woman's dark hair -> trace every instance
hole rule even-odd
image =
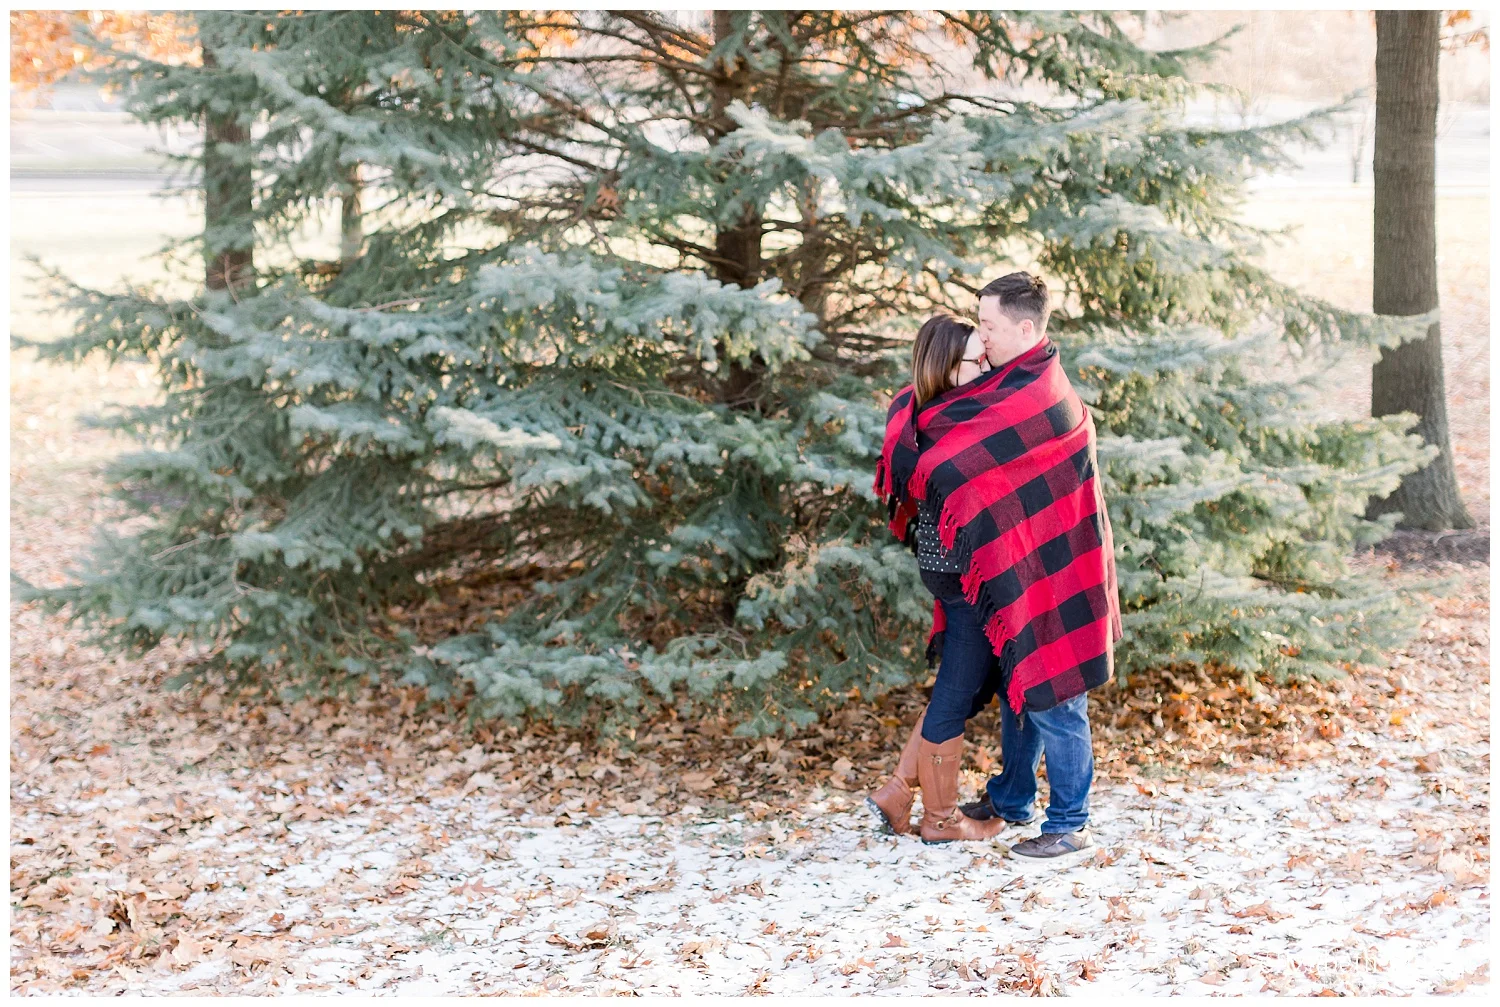
[[[912,369],[915,399],[917,406],[954,386],[949,376],[962,360],[969,338],[974,331],[974,326],[947,314],[937,314],[923,324],[916,337],[913,348]]]

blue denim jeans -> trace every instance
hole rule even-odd
[[[986,788],[996,814],[1016,822],[1030,818],[1037,793],[1036,771],[1045,752],[1050,793],[1043,833],[1073,832],[1086,826],[1088,819],[1088,799],[1094,772],[1086,692],[1045,711],[1026,711],[1023,726],[1002,696],[1002,771],[987,782]]]
[[[976,610],[960,596],[939,598],[946,620],[939,668],[923,724],[922,737],[936,745],[963,734],[965,722],[980,711],[994,695],[997,687],[998,661],[979,623]]]

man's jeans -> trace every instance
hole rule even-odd
[[[996,815],[1016,822],[1030,818],[1037,793],[1036,771],[1045,752],[1050,793],[1043,833],[1075,832],[1085,826],[1088,819],[1088,799],[1094,770],[1086,692],[1044,711],[1026,711],[1023,730],[1005,697],[1001,696],[1002,722],[1002,772],[988,780],[986,788]]]

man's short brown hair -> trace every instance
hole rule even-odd
[[[979,299],[991,296],[998,298],[1001,310],[1014,321],[1030,318],[1034,323],[1039,334],[1045,331],[1050,312],[1049,290],[1041,278],[1024,271],[1016,271],[991,281],[979,291]]]

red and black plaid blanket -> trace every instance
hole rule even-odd
[[[1002,689],[1014,712],[1044,710],[1108,681],[1114,674],[1113,644],[1123,636],[1116,581],[1112,535],[1099,483],[1093,419],[1064,374],[1056,344],[1044,337],[1037,346],[1014,360],[915,408],[911,385],[892,399],[874,490],[889,502],[891,532],[910,546],[918,501],[927,500],[939,516],[940,541],[951,549],[962,535],[970,549],[970,564],[962,579],[965,598],[974,605],[999,660]],[[936,602],[928,652],[929,663],[939,654],[946,616]]]

